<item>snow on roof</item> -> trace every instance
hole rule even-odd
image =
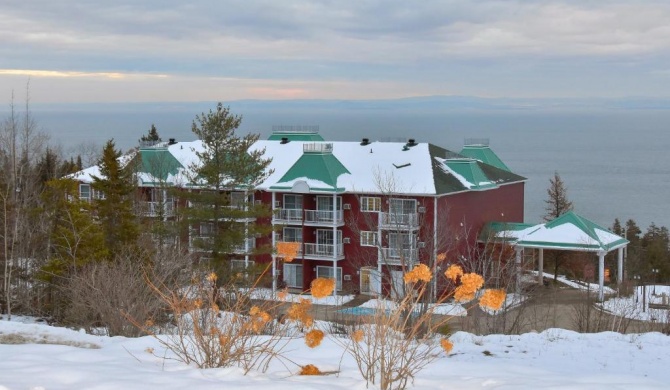
[[[328,142],[333,144],[332,154],[343,164],[350,173],[341,174],[337,179],[337,187],[349,192],[379,193],[388,191],[417,194],[435,194],[435,186],[432,173],[431,157],[426,142],[403,150],[405,143],[399,142],[374,142],[363,146],[358,142]],[[274,173],[263,183],[258,187],[265,189],[279,182],[284,175],[303,154],[303,145],[310,142],[294,141],[284,144],[274,141],[259,141],[254,145],[255,149],[266,149],[266,155],[274,158],[269,168],[274,169]],[[379,188],[389,186],[394,188]]]
[[[331,177],[324,181],[324,176],[306,169],[303,174],[285,176],[303,155],[303,145],[314,144],[314,141],[291,141],[286,143],[270,140],[259,140],[250,148],[254,150],[265,150],[264,157],[273,159],[268,168],[273,171],[257,188],[264,190],[275,188],[289,188],[298,181],[304,181],[313,191],[327,191],[369,193],[385,193],[392,192],[416,195],[434,195],[438,193],[436,187],[437,173],[433,172],[433,165],[439,164],[442,170],[436,170],[440,175],[442,181],[444,177],[454,177],[454,184],[460,182],[460,185],[444,188],[440,187],[440,194],[471,189],[483,189],[489,185],[494,186],[494,182],[481,183],[487,176],[483,173],[475,178],[480,178],[472,182],[443,163],[438,163],[443,159],[431,155],[431,148],[438,150],[428,143],[418,143],[411,147],[403,142],[372,142],[362,146],[360,142],[326,142],[333,145],[327,154],[331,154],[345,169],[333,170],[332,158],[327,164]],[[169,152],[181,166],[176,172],[170,172],[165,182],[174,185],[188,185],[188,178],[194,178],[193,169],[199,162],[196,152],[202,152],[205,148],[200,140],[188,142],[180,142],[166,147]],[[92,182],[92,175],[100,175],[98,167],[94,166],[81,171],[71,177],[84,182]],[[153,181],[151,176],[141,172],[139,178],[144,185]],[[520,176],[507,181],[524,180]],[[128,155],[121,158],[130,159],[134,156]]]
[[[496,240],[513,241],[520,247],[588,251],[610,251],[629,244],[627,240],[603,228],[591,221],[573,212],[568,212],[550,222],[529,227],[519,225],[520,229],[506,229],[504,223],[492,223],[488,226],[495,231]]]

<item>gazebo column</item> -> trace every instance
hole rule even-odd
[[[606,252],[604,251],[599,251],[598,254],[599,261],[598,266],[598,275],[599,285],[598,300],[602,302],[604,299],[604,261]]]
[[[543,270],[544,266],[543,261],[543,248],[539,248],[538,261],[538,283],[539,285],[543,285]]]
[[[515,251],[515,259],[516,281],[516,291],[519,295],[521,292],[521,261],[523,249],[524,248],[516,246]]]
[[[623,255],[624,247],[622,247],[618,249],[617,273],[617,285],[620,287],[623,281]]]

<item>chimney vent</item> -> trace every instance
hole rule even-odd
[[[173,145],[177,143],[175,138],[169,138],[168,146],[169,145]]]
[[[360,144],[361,146],[365,146],[370,144],[369,138],[362,138],[362,140]]]
[[[289,138],[287,137],[282,137],[280,143],[281,144],[285,144],[289,143]]]
[[[408,138],[407,146],[411,146],[410,147],[418,145],[415,140],[416,139],[411,138],[409,140]]]

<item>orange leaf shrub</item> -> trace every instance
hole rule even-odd
[[[351,334],[352,341],[357,342],[357,343],[362,341],[364,336],[364,334],[363,330],[359,329],[355,331]]]
[[[311,282],[311,292],[313,297],[317,298],[323,298],[330,295],[334,291],[335,285],[335,280],[330,278],[324,278],[320,277],[315,279]]]
[[[412,270],[406,273],[403,278],[404,278],[405,283],[415,283],[419,281],[429,282],[432,278],[432,274],[429,268],[424,264],[420,264],[415,266]]]
[[[484,281],[481,275],[474,273],[469,273],[461,275],[461,285],[457,287],[454,293],[454,299],[460,302],[469,301],[474,299],[475,293],[484,285]]]
[[[313,329],[305,335],[305,342],[308,347],[313,348],[319,346],[324,337],[324,333],[320,330],[316,329]]]
[[[453,265],[449,266],[447,270],[445,271],[444,275],[448,278],[454,282],[456,282],[457,279],[464,274],[463,269],[458,265]]]
[[[285,262],[290,262],[298,256],[299,251],[301,243],[296,242],[279,242],[276,244],[277,252],[278,256],[282,257]]]
[[[322,375],[322,373],[315,365],[309,364],[308,365],[302,366],[299,375]]]
[[[506,292],[502,289],[486,289],[478,302],[480,306],[494,310],[498,310],[501,308],[506,297]]]
[[[313,322],[313,318],[309,314],[308,312],[312,304],[310,300],[306,299],[301,299],[299,303],[294,304],[289,307],[286,314],[288,319],[298,321],[308,328],[312,326]]]
[[[440,343],[442,347],[447,354],[450,353],[453,348],[453,343],[447,339],[441,339]]]

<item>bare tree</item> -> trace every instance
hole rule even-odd
[[[30,96],[29,85],[27,83],[25,109],[22,115],[16,110],[13,91],[10,106],[10,112],[0,131],[0,163],[2,170],[0,178],[0,234],[2,238],[3,281],[2,310],[11,318],[13,299],[16,293],[15,288],[28,287],[28,283],[17,283],[14,279],[15,273],[32,269],[38,246],[34,245],[39,227],[29,221],[29,211],[38,204],[41,187],[35,167],[37,158],[43,151],[47,137],[37,131],[37,125],[30,111]]]

